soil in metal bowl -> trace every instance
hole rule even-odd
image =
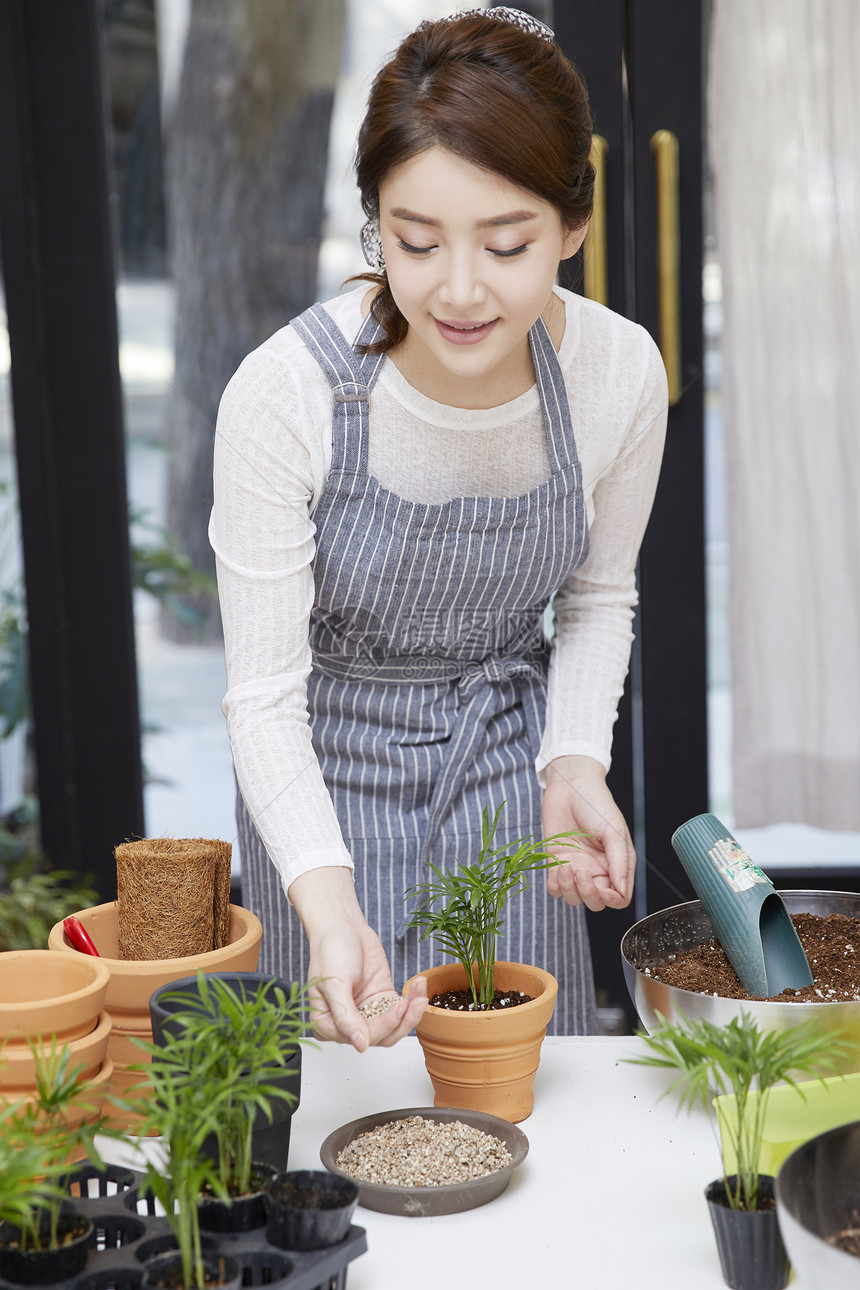
[[[773,997],[781,1002],[802,1003],[860,1001],[860,920],[837,914],[822,916],[806,913],[790,915],[809,962],[814,982],[801,990],[788,989]],[[653,979],[677,988],[733,999],[752,999],[761,997],[749,995],[742,985],[718,940],[712,937],[687,950],[681,951],[660,960],[644,960],[636,966]]]
[[[827,1238],[827,1243],[855,1257],[860,1258],[860,1226],[846,1229]]]
[[[470,989],[459,989],[442,992],[433,996],[429,1001],[432,1006],[459,1011],[488,1011],[515,1007],[531,1001],[532,997],[521,991],[513,990],[504,991],[496,990],[492,1002],[487,1006],[474,1003]]]

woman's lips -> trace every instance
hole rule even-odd
[[[465,345],[474,344],[486,338],[494,328],[499,319],[479,324],[466,322],[455,323],[434,319],[438,330],[443,339],[457,345]]]

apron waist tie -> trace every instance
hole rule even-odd
[[[524,656],[491,654],[479,663],[471,665],[457,681],[461,706],[442,769],[431,794],[429,820],[421,851],[422,863],[431,860],[444,821],[462,786],[469,768],[479,750],[489,723],[502,709],[506,698],[516,701],[517,694],[516,677],[532,677],[542,679],[542,672]],[[536,753],[540,737],[539,719],[532,686],[526,686],[523,693],[527,722]],[[407,908],[396,935],[399,940],[405,935],[418,902],[413,900]]]

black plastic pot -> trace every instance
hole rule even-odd
[[[291,1105],[280,1098],[272,1103],[273,1118],[271,1122],[262,1111],[257,1112],[252,1133],[252,1158],[281,1171],[287,1170],[292,1116],[299,1106],[301,1083],[301,1048],[297,1046],[281,1067],[273,1068],[271,1074],[266,1076],[266,1082],[293,1094],[295,1099]],[[167,1033],[178,1033],[178,1027],[172,1020],[173,1014],[185,1009],[199,999],[198,981],[196,975],[168,983],[154,992],[150,999],[150,1012],[154,1042],[163,1047]],[[226,972],[209,974],[209,979],[217,978],[237,991],[243,989],[250,993],[262,982],[272,982],[290,996],[290,982],[259,972]],[[202,1151],[214,1156],[217,1150],[215,1136],[204,1140]]]
[[[210,1232],[229,1233],[244,1233],[265,1227],[267,1218],[262,1189],[268,1180],[275,1177],[278,1172],[274,1167],[255,1161],[252,1166],[252,1183],[259,1184],[259,1189],[252,1194],[233,1198],[230,1204],[218,1199],[206,1197],[198,1202],[200,1228]]]
[[[305,1170],[279,1174],[264,1185],[264,1200],[267,1213],[266,1237],[271,1244],[282,1249],[301,1251],[321,1249],[336,1245],[346,1237],[358,1199],[358,1186],[348,1179],[325,1172]]]
[[[788,1284],[791,1268],[781,1235],[775,1207],[750,1211],[734,1209],[728,1205],[725,1180],[721,1178],[711,1183],[705,1191],[716,1239],[724,1282],[734,1290],[782,1290]],[[759,1178],[759,1199],[770,1202],[774,1200],[774,1178],[762,1174]],[[732,1188],[736,1184],[736,1178],[732,1175],[727,1181]]]
[[[182,1258],[177,1252],[168,1251],[150,1258],[144,1265],[140,1290],[174,1290],[183,1284],[181,1278]],[[218,1286],[223,1290],[239,1290],[242,1284],[242,1269],[240,1264],[235,1258],[215,1252],[203,1254],[204,1270],[207,1282]],[[184,1290],[195,1290],[192,1286]]]
[[[93,1232],[93,1224],[88,1218],[70,1209],[60,1215],[58,1231],[61,1236],[79,1230],[79,1235],[54,1248],[23,1251],[10,1244],[20,1240],[21,1230],[9,1222],[0,1223],[0,1275],[4,1280],[24,1285],[42,1285],[69,1280],[82,1272],[87,1264],[89,1243]]]
[[[92,1226],[85,1268],[81,1273],[52,1284],[51,1290],[61,1290],[61,1286],[82,1290],[140,1290],[145,1266],[154,1255],[176,1250],[176,1241],[165,1216],[156,1213],[154,1196],[139,1194],[144,1175],[112,1166],[101,1172],[88,1165],[71,1172],[67,1180],[71,1197],[62,1210],[88,1219]],[[366,1233],[362,1227],[352,1226],[344,1239],[331,1247],[306,1251],[284,1251],[267,1240],[265,1226],[242,1234],[203,1232],[201,1238],[204,1254],[228,1254],[240,1263],[242,1286],[281,1290],[346,1290],[348,1266],[367,1249]],[[22,1282],[13,1282],[0,1271],[0,1290],[20,1290]]]

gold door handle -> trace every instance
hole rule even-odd
[[[591,161],[595,169],[594,199],[593,212],[583,247],[584,263],[584,284],[585,294],[588,298],[608,306],[608,256],[606,222],[606,200],[605,177],[608,147],[607,140],[596,133],[592,138]]]
[[[650,141],[655,160],[657,207],[657,262],[659,329],[659,345],[667,375],[670,407],[677,404],[681,395],[680,275],[679,162],[679,148],[677,136],[668,130],[661,130],[653,134]]]

